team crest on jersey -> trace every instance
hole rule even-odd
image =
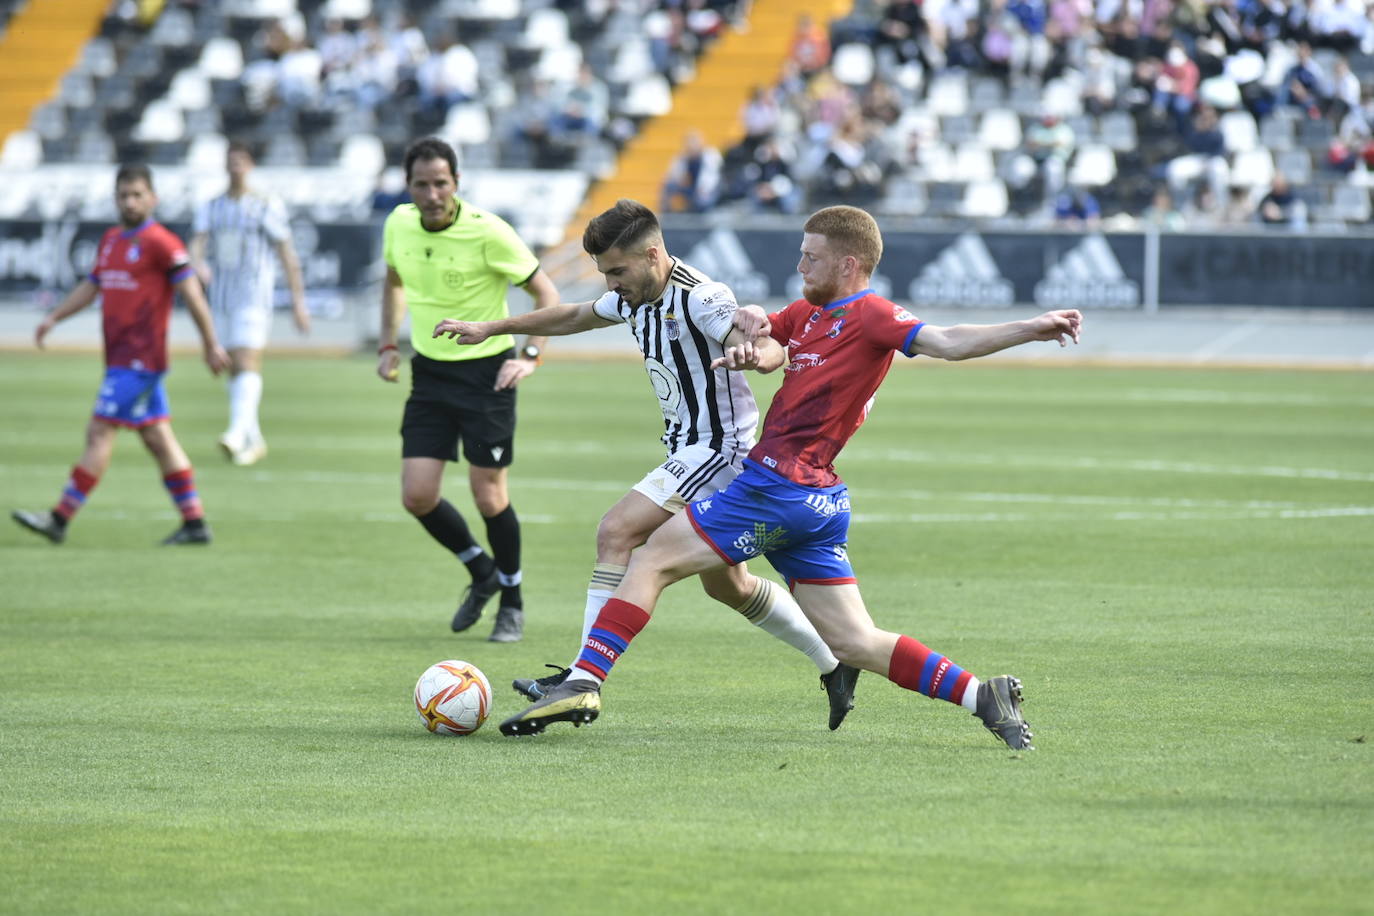
[[[677,341],[680,336],[680,326],[675,317],[674,309],[671,306],[665,316],[664,322],[665,332],[669,341]]]
[[[139,261],[141,256],[140,248],[137,243],[132,243],[126,251],[126,261],[130,263],[135,263]]]
[[[916,317],[909,312],[906,308],[896,304],[894,307],[894,319],[901,322],[913,322],[917,321]]]
[[[837,338],[845,324],[845,320],[842,319],[835,322],[826,334],[827,338]]]

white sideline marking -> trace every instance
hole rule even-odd
[[[1052,514],[1008,513],[935,513],[888,514],[855,513],[850,517],[853,523],[877,523],[898,524],[921,523],[987,523],[1069,521],[1185,521],[1278,520],[1319,519],[1357,517],[1374,517],[1374,506],[1345,506],[1308,509],[1282,509],[1221,512],[1179,511],[1171,512],[1113,512],[1098,516],[1088,516],[1063,513]]]
[[[1140,402],[1219,404],[1250,404],[1262,406],[1285,406],[1374,407],[1374,398],[1333,398],[1293,393],[1234,392],[1196,389],[1131,389],[1122,393],[1121,397],[1126,400]]]

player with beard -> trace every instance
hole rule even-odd
[[[596,301],[565,304],[495,321],[441,320],[432,332],[466,345],[479,344],[493,334],[569,335],[618,323],[625,325],[637,342],[663,415],[667,460],[655,467],[604,515],[597,530],[597,558],[587,593],[582,632],[573,661],[604,606],[623,577],[633,550],[690,502],[711,496],[740,474],[743,459],[754,443],[758,407],[744,375],[712,364],[724,356],[726,346],[751,340],[768,322],[758,307],[740,308],[730,287],[713,281],[667,252],[656,215],[640,202],[624,199],[588,222],[582,245],[605,278],[608,291]],[[787,592],[740,565],[704,571],[700,578],[707,594],[737,611],[756,626],[804,653],[818,668],[829,703],[829,727],[836,730],[851,707],[858,669],[840,664]],[[539,700],[563,682],[572,669],[560,668],[544,678],[518,678],[512,686],[531,700]]]
[[[633,556],[620,587],[602,609],[567,680],[546,697],[500,725],[506,736],[538,733],[553,721],[590,722],[600,713],[600,687],[633,638],[646,626],[661,591],[680,579],[763,555],[789,581],[798,603],[842,663],[881,674],[904,688],[965,707],[1012,750],[1031,749],[1032,734],[1020,711],[1021,682],[1005,674],[983,681],[911,637],[877,628],[866,609],[846,552],[851,499],[833,467],[834,459],[863,422],[896,352],[957,360],[978,357],[1032,341],[1078,342],[1083,316],[1076,310],[1051,311],[1029,320],[990,325],[930,326],[871,290],[869,282],[882,254],[882,236],[874,219],[863,210],[840,205],[815,212],[805,223],[798,269],[803,279],[803,297],[772,316],[768,335],[730,348],[716,363],[724,368],[771,372],[786,365],[786,375],[770,407],[759,443],[750,453],[743,472],[719,494],[695,503],[659,528]]]
[[[158,465],[166,487],[182,519],[182,525],[161,542],[165,545],[204,545],[211,541],[189,459],[171,428],[170,405],[162,381],[169,368],[166,340],[175,293],[181,294],[200,333],[207,367],[216,375],[229,365],[229,358],[217,340],[207,304],[182,240],[151,217],[157,202],[150,170],[144,165],[122,165],[116,173],[115,190],[121,225],[108,229],[101,240],[93,270],[36,328],[36,344],[42,349],[46,336],[57,323],[101,299],[106,373],[87,428],[85,448],[54,508],[44,512],[12,511],[14,521],[57,545],[65,540],[68,525],[109,466],[119,427],[135,429]]]

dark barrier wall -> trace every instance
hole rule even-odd
[[[1149,309],[1159,306],[1209,306],[1374,309],[1374,235],[1349,236],[1273,234],[1255,235],[971,231],[886,231],[884,256],[873,285],[882,295],[919,306],[964,307],[1017,306]],[[796,272],[803,219],[754,227],[708,226],[665,219],[668,249],[716,279],[729,283],[743,302],[799,298],[800,280]],[[69,288],[89,269],[104,224],[70,221],[0,221],[0,293]],[[378,279],[379,230],[369,224],[319,224],[297,219],[292,227],[309,289],[350,289]],[[170,227],[189,242],[187,225],[173,222]]]
[[[873,285],[884,295],[920,306],[968,307],[1018,305],[1134,309],[1162,306],[1261,306],[1311,308],[1374,308],[1374,237],[1294,235],[1148,235],[1144,233],[970,232],[886,231],[885,252]],[[799,297],[801,283],[796,273],[801,219],[792,230],[664,225],[669,250],[714,278],[731,284],[742,301]]]
[[[110,224],[72,221],[0,221],[0,292],[16,293],[41,289],[67,290],[87,274],[93,264],[98,241]],[[373,279],[373,265],[380,257],[380,232],[370,224],[320,224],[301,220],[293,221],[293,241],[301,261],[307,289],[339,289],[359,286]],[[173,221],[167,226],[189,245],[190,225]]]

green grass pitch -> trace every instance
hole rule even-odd
[[[272,454],[257,468],[227,467],[213,445],[225,419],[222,386],[185,354],[169,380],[177,433],[192,455],[216,540],[209,549],[155,547],[177,523],[154,467],[133,434],[122,434],[112,467],[58,549],[6,522],[0,540],[0,913],[821,913],[1296,913],[1369,912],[1374,880],[1374,375],[1360,373],[911,363],[896,367],[839,466],[854,499],[851,551],[872,615],[980,673],[1021,676],[1038,751],[1014,755],[965,713],[865,674],[849,721],[832,734],[813,665],[684,584],[673,587],[608,684],[600,721],[523,740],[503,739],[494,723],[522,707],[508,682],[572,657],[599,515],[660,458],[656,405],[635,363],[551,361],[523,387],[512,498],[525,523],[526,639],[512,646],[486,643],[489,616],[467,635],[447,631],[464,577],[399,506],[398,422],[405,389],[376,380],[370,359],[272,358],[263,415]],[[50,507],[76,457],[101,370],[96,355],[7,353],[0,360],[0,487],[4,507]],[[453,656],[478,664],[495,685],[494,721],[465,740],[425,733],[409,702],[415,678],[432,662]],[[461,466],[446,492],[473,518]],[[754,384],[765,403],[776,377]]]

